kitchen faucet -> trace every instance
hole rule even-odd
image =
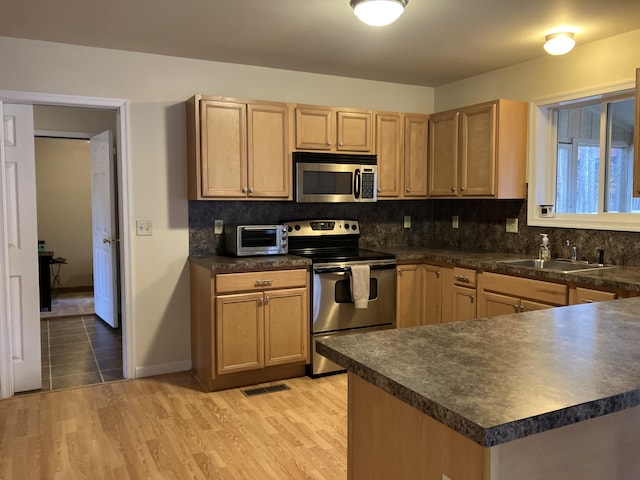
[[[571,245],[571,244],[570,240],[566,240],[566,246],[571,248],[571,253],[570,260],[573,262],[577,261],[577,256],[578,258],[577,251],[577,247],[575,246],[571,247]]]

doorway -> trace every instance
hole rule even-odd
[[[133,344],[127,340],[132,337],[132,324],[129,320],[132,308],[131,301],[130,242],[130,222],[128,182],[129,175],[128,120],[128,104],[126,100],[21,92],[0,91],[0,100],[6,104],[28,104],[37,106],[60,107],[71,107],[77,110],[108,110],[115,119],[115,130],[117,166],[116,186],[114,190],[118,200],[120,258],[119,262],[120,272],[120,312],[122,365],[121,370],[124,378],[133,378],[135,374],[133,363],[126,360],[134,357]],[[0,397],[12,397],[14,381],[12,363],[12,342],[2,341],[0,345]],[[4,302],[9,300],[5,295],[9,279],[7,257],[0,258],[0,299]],[[0,332],[11,331],[12,313],[10,305],[0,313]],[[6,231],[8,218],[0,210],[0,223]],[[91,329],[90,322],[84,321],[83,327],[87,332]],[[37,303],[37,292],[34,292],[34,299]],[[0,251],[0,256],[6,255],[6,249],[4,253]],[[4,243],[7,237],[2,235]]]
[[[92,192],[92,163],[91,138],[102,131],[115,132],[116,120],[115,111],[34,105],[37,214],[40,268],[48,269],[41,281],[41,307],[40,319],[42,386],[43,391],[107,382],[123,378],[122,331],[116,317],[113,328],[96,313],[94,302],[94,272],[100,271],[101,265],[95,266],[92,233],[92,212],[101,210],[92,204],[102,200]],[[115,190],[108,193],[107,203],[116,205]],[[42,304],[43,290],[50,290],[50,298]],[[78,126],[88,131],[77,131]],[[119,291],[119,285],[113,291]]]

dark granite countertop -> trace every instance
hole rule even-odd
[[[628,299],[558,308],[462,322],[334,337],[317,342],[317,351],[336,363],[483,446],[490,447],[549,430],[637,406],[640,400],[640,298]]]
[[[218,255],[213,255],[209,256],[190,256],[189,261],[193,263],[207,268],[220,273],[226,273],[263,270],[294,268],[308,268],[311,264],[310,260],[303,257],[291,255],[275,255],[244,257],[233,257]]]
[[[562,273],[555,271],[531,268],[499,263],[501,261],[514,259],[535,258],[530,256],[510,253],[482,252],[416,247],[400,247],[398,248],[377,248],[379,250],[395,254],[398,262],[403,263],[419,261],[431,261],[456,265],[486,271],[523,276],[535,279],[565,283],[574,283],[597,288],[606,288],[640,292],[640,267],[610,266],[597,270],[591,270],[580,272]]]

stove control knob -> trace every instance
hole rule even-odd
[[[288,233],[289,232],[293,231],[292,230],[292,227],[291,226],[287,226]]]
[[[357,230],[357,224],[356,226],[355,224],[351,226],[352,230]]]
[[[346,222],[344,226],[347,231],[350,227],[351,226],[347,223]]]
[[[302,228],[301,227],[299,224],[296,224],[294,228],[295,228],[296,231],[298,231]]]

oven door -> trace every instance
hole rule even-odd
[[[370,265],[370,295],[367,309],[356,309],[351,297],[350,280],[350,271],[348,266],[340,267],[330,267],[314,266],[314,273],[312,281],[313,296],[312,305],[312,334],[335,332],[345,330],[381,326],[395,327],[396,299],[396,281],[395,264],[389,265]]]

